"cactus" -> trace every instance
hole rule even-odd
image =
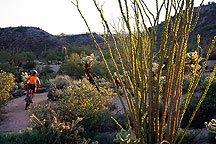
[[[216,135],[216,119],[212,119],[211,122],[208,123],[208,122],[203,123],[207,126],[205,127],[210,131],[208,132],[215,133]]]
[[[197,51],[194,52],[190,52],[186,54],[186,66],[188,66],[189,67],[192,74],[194,74],[197,70],[198,72],[202,69],[201,68],[200,62],[204,59],[198,55]]]
[[[134,136],[131,130],[131,128],[130,128],[127,130],[126,130],[122,128],[120,132],[116,134],[116,137],[113,141],[117,143],[124,144],[136,144],[140,142],[140,140],[135,138],[135,134]]]

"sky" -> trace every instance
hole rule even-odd
[[[38,27],[54,35],[58,35],[62,33],[67,34],[77,34],[84,33],[88,32],[88,31],[84,22],[80,16],[75,6],[71,2],[72,0],[0,0],[0,28],[10,27],[25,26],[29,26]],[[79,0],[81,9],[89,24],[94,32],[101,33],[104,31],[101,25],[101,20],[93,4],[92,0]],[[103,7],[105,14],[109,21],[115,23],[120,14],[117,0],[97,0]],[[155,1],[153,0],[145,0],[150,9],[154,9]],[[195,0],[195,6],[198,6],[201,0]],[[209,1],[216,2],[216,0],[205,0],[205,4]]]

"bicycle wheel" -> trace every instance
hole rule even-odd
[[[31,102],[32,96],[32,94],[29,94],[27,97],[26,102],[25,109],[26,111]]]

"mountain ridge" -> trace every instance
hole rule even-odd
[[[8,49],[18,51],[30,51],[36,54],[36,55],[40,55],[42,51],[46,51],[48,49],[61,49],[62,47],[66,47],[72,44],[84,45],[88,45],[90,47],[95,48],[94,43],[89,33],[84,34],[66,35],[53,35],[39,28],[35,27],[28,27],[21,26],[17,27],[0,28],[0,50]],[[200,13],[200,18],[195,28],[191,33],[190,37],[189,44],[192,48],[196,47],[196,38],[197,34],[201,34],[201,46],[208,47],[208,45],[216,34],[216,3],[210,3],[212,4],[202,6]],[[102,35],[96,34],[98,33],[93,33],[99,43],[103,43]],[[214,50],[211,56],[212,59],[216,59],[216,51]],[[163,21],[159,26],[159,31],[162,31]],[[194,9],[197,11],[197,8]],[[206,52],[206,49],[203,50]]]
[[[63,46],[69,45],[68,44],[65,40],[53,35],[52,35],[45,31],[39,28],[35,27],[26,27],[20,26],[18,27],[13,27],[1,28],[0,31],[0,49],[5,49],[14,50],[18,52],[21,51],[30,51],[36,54],[37,55],[41,54],[42,51],[51,48],[60,48]]]

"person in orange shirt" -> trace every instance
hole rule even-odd
[[[32,99],[34,97],[34,93],[36,93],[36,88],[40,86],[41,85],[40,80],[37,76],[38,72],[35,70],[34,70],[30,73],[32,74],[28,77],[27,82],[27,92],[25,100],[26,100],[30,92],[32,91],[33,97],[32,95]],[[34,103],[32,101],[31,99],[31,103]]]

